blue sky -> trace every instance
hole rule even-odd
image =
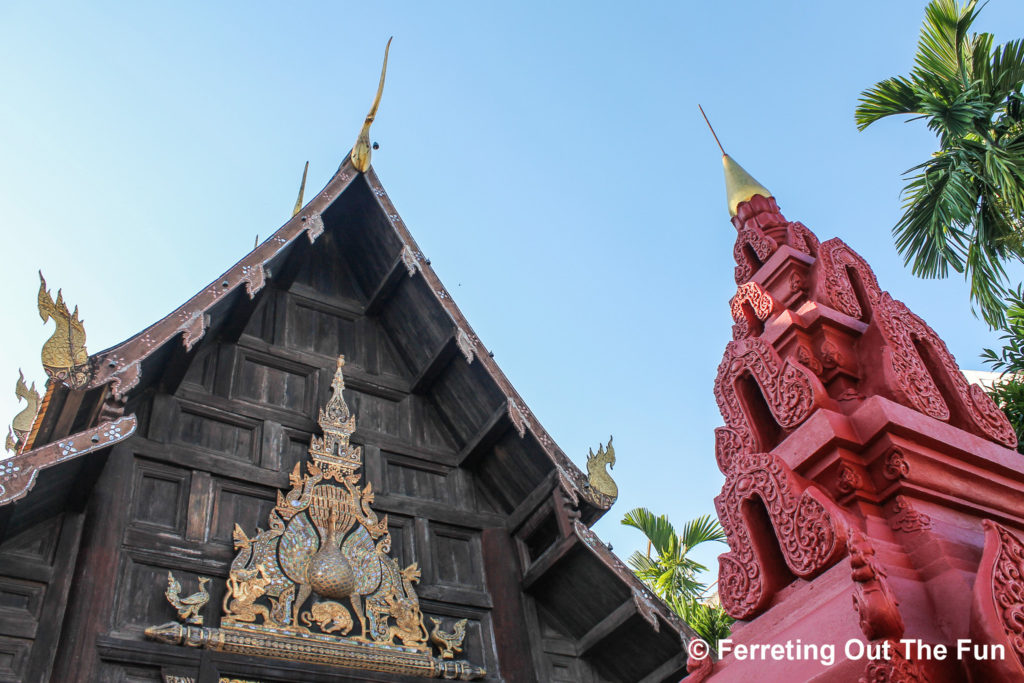
[[[936,328],[965,368],[981,368],[977,352],[997,341],[971,314],[964,282],[912,279],[892,245],[890,229],[899,216],[900,173],[928,157],[936,143],[923,126],[891,120],[858,134],[852,120],[858,94],[879,79],[909,70],[925,2],[775,3],[487,3],[40,3],[0,0],[0,248],[5,257],[0,314],[7,328],[0,345],[0,413],[14,416],[17,368],[42,385],[39,349],[50,333],[35,311],[38,268],[81,309],[93,353],[120,341],[160,318],[207,284],[289,217],[304,162],[310,160],[309,192],[320,190],[353,143],[375,90],[384,43],[394,34],[387,86],[374,129],[374,166],[411,231],[483,342],[560,446],[582,466],[587,449],[615,434],[620,500],[596,529],[623,556],[641,545],[639,534],[617,524],[627,509],[642,504],[679,522],[711,511],[722,480],[713,459],[713,428],[721,422],[712,395],[713,377],[730,333],[734,231],[728,221],[718,152],[696,108],[702,102],[730,154],[775,194],[786,217],[804,222],[823,239],[840,235],[872,264],[881,283]],[[977,25],[1003,41],[1024,35],[1024,15],[1015,1],[991,0]],[[712,563],[719,547],[699,555]]]

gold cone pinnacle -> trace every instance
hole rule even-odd
[[[309,162],[307,161],[304,168],[302,179],[297,199],[293,211],[293,216],[297,215],[300,211],[303,205],[304,190],[305,188],[307,177]]]
[[[770,192],[759,183],[726,153],[701,105],[697,105],[722,154],[729,211],[731,216],[736,216],[739,204],[745,201],[749,201],[754,195],[761,195],[767,198],[772,196]]]
[[[767,198],[772,196],[771,192],[758,182],[727,154],[723,154],[722,160],[723,164],[729,211],[731,216],[737,215],[738,205],[743,202],[748,201],[755,195],[760,195]]]
[[[374,120],[381,98],[385,81],[388,54],[392,38],[389,38],[386,48],[378,89],[375,98],[351,153],[351,163],[359,172],[365,172],[370,168],[371,152],[371,146],[369,133],[371,125]]]

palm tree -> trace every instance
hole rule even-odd
[[[709,644],[714,645],[719,640],[727,637],[733,620],[717,603],[709,599],[710,586],[699,579],[708,569],[687,555],[693,548],[705,542],[725,542],[726,536],[719,522],[708,514],[686,523],[679,534],[665,515],[656,516],[646,508],[635,508],[625,515],[621,523],[638,529],[648,538],[647,554],[636,551],[627,561],[638,577],[660,597]]]
[[[863,92],[854,117],[860,130],[887,116],[908,114],[923,120],[939,139],[939,149],[930,159],[906,172],[910,176],[904,189],[904,214],[893,229],[897,247],[916,276],[945,278],[950,268],[965,275],[971,285],[971,296],[988,325],[999,328],[1005,320],[1003,298],[1007,292],[1004,262],[1024,260],[1024,101],[1020,90],[1024,79],[1024,40],[1015,40],[995,48],[991,33],[967,33],[981,9],[974,0],[961,7],[956,0],[933,0],[928,4],[913,68],[908,76],[897,76],[881,81]]]

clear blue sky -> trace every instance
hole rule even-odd
[[[963,281],[913,280],[892,247],[890,228],[899,216],[900,172],[927,158],[936,143],[923,126],[891,120],[858,134],[852,121],[858,93],[878,79],[909,70],[925,2],[871,2],[587,3],[47,3],[0,0],[0,246],[4,255],[0,413],[15,415],[13,389],[18,367],[42,385],[39,349],[50,333],[36,314],[37,268],[83,312],[92,353],[118,342],[163,316],[206,285],[289,217],[304,161],[310,160],[309,191],[320,190],[354,141],[376,86],[383,45],[394,34],[388,82],[374,131],[374,166],[410,229],[484,343],[560,446],[582,467],[587,449],[615,434],[620,500],[596,529],[622,555],[641,545],[638,533],[617,524],[625,510],[642,504],[679,522],[711,511],[722,480],[713,459],[713,427],[721,423],[711,392],[714,374],[730,334],[734,231],[728,221],[718,152],[696,108],[702,102],[730,153],[775,194],[787,218],[804,222],[823,239],[839,235],[871,262],[881,283],[936,328],[965,368],[981,368],[977,352],[996,338],[971,315]],[[1015,0],[991,0],[979,23],[1003,41],[1024,35],[1024,14]],[[712,563],[718,547],[700,556]]]

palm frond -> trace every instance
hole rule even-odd
[[[660,556],[666,556],[675,554],[678,544],[676,532],[673,526],[665,515],[655,516],[650,510],[640,507],[627,512],[621,523],[638,529],[647,537]]]
[[[903,114],[916,114],[921,113],[921,100],[913,84],[906,77],[896,76],[880,82],[861,93],[860,102],[855,111],[855,121],[859,130],[864,130],[867,126],[884,117]]]
[[[725,542],[726,535],[718,520],[710,515],[704,515],[688,522],[684,525],[679,537],[681,543],[685,548],[690,549],[702,543],[714,541]]]

